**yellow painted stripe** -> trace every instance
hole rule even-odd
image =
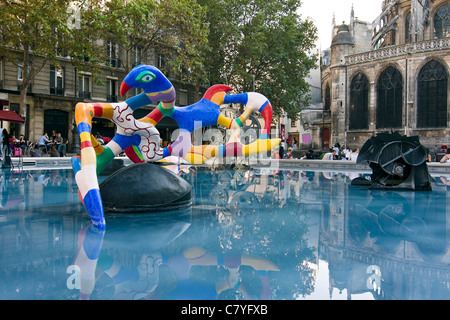
[[[207,159],[214,157],[217,155],[218,155],[218,146],[216,145],[205,145],[203,149],[203,156]]]
[[[258,154],[269,151],[270,150],[277,146],[278,146],[281,141],[281,139],[258,139],[258,140],[248,145],[245,145],[243,149],[243,154],[244,156],[248,156]]]
[[[145,94],[148,96],[155,96],[161,93],[168,93],[172,91],[173,90],[173,86],[167,90],[163,91],[148,93]]]
[[[142,118],[138,120],[139,122],[148,123],[152,124],[154,126],[156,125],[156,121],[155,120],[150,118],[145,117],[143,118]]]
[[[112,119],[114,114],[114,110],[112,106],[109,104],[102,104],[103,111],[102,118]]]
[[[224,98],[226,94],[225,92],[217,92],[219,93],[215,93],[211,99],[211,101],[218,105],[219,105],[223,104]]]
[[[92,135],[91,136],[91,142],[93,147],[96,154],[97,155],[101,154],[104,151],[104,147],[98,143],[97,139]]]
[[[221,125],[227,128],[229,128],[231,125],[232,120],[226,117],[225,117],[221,114],[220,114],[217,121],[217,124]]]
[[[91,139],[91,134],[88,132],[82,132],[80,135],[81,142],[86,141],[90,141]]]
[[[187,154],[184,159],[192,164],[202,164],[207,159],[201,154],[191,153],[187,153]]]
[[[239,118],[242,122],[244,125],[244,123],[248,118],[252,112],[252,109],[248,108],[246,108],[243,113]]]

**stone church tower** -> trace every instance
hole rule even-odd
[[[369,138],[379,132],[390,131],[398,131],[402,134],[419,135],[422,143],[431,150],[443,144],[450,145],[449,71],[450,59],[450,0],[387,0],[382,3],[381,13],[371,22],[360,21],[352,6],[349,23],[336,24],[333,16],[332,25],[332,41],[330,47],[330,64],[322,67],[322,94],[326,113],[330,113],[329,121],[321,126],[322,133],[330,130],[330,146],[338,142],[341,146],[360,147]]]

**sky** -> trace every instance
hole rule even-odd
[[[342,24],[343,20],[347,25],[350,21],[350,16],[352,4],[353,4],[355,16],[359,20],[371,22],[375,20],[381,12],[381,6],[382,0],[302,0],[302,5],[299,12],[304,20],[308,17],[313,19],[318,29],[319,41],[322,51],[331,45],[331,25],[334,12],[335,16],[336,25]]]

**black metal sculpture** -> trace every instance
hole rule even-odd
[[[367,162],[373,171],[371,178],[370,188],[375,189],[405,189],[427,191],[431,191],[431,181],[426,162],[427,152],[425,148],[419,141],[418,136],[409,137],[400,135],[398,132],[388,133],[390,132],[380,133],[366,141],[359,153],[357,160],[357,164]],[[351,183],[358,186],[358,180]]]

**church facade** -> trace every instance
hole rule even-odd
[[[449,71],[450,61],[450,1],[436,0],[384,0],[381,14],[371,23],[360,21],[356,18],[352,7],[350,23],[338,25],[333,22],[333,36],[329,54],[329,65],[322,65],[322,92],[324,107],[324,121],[320,124],[322,136],[329,133],[330,146],[338,143],[342,146],[361,147],[365,141],[377,133],[387,131],[396,131],[409,136],[418,135],[422,144],[433,151],[439,148],[442,144],[450,145]]]

